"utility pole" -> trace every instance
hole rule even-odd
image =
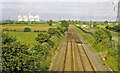
[[[118,2],[118,7],[117,18],[117,23],[120,24],[120,0]]]

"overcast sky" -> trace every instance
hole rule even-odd
[[[29,0],[29,2],[25,0],[18,0],[20,1],[16,0],[17,1],[13,0],[6,0],[2,1],[2,7],[0,7],[1,10],[2,8],[2,19],[5,20],[9,19],[16,20],[18,15],[23,15],[21,16],[26,15],[27,17],[29,12],[30,13],[35,16],[36,15],[38,14],[40,17],[40,19],[45,20],[51,20],[49,19],[55,20],[66,19],[66,20],[70,19],[77,20],[85,20],[90,21],[88,20],[101,21],[107,20],[111,21],[115,21],[116,20],[117,10],[117,2],[115,2],[113,6],[112,1],[114,0]],[[116,7],[115,11],[114,8],[114,7]]]

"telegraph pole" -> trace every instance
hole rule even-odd
[[[120,0],[118,0],[118,9],[117,18],[117,22],[119,26],[120,24]],[[120,71],[120,47],[118,47],[118,55],[119,53],[118,58],[118,68]],[[119,42],[120,39],[120,36],[118,34],[118,44],[120,44],[120,40]],[[119,33],[119,32],[118,31],[118,33]]]
[[[120,0],[118,2],[118,6],[117,17],[117,23],[120,24]]]

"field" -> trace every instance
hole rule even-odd
[[[50,25],[49,27],[44,27],[32,26],[2,26],[2,29],[13,30],[19,31],[23,31],[25,29],[23,28],[29,27],[32,31],[36,30],[40,30],[40,31],[44,30],[47,31],[50,27],[51,29]],[[57,27],[52,27],[54,28],[55,28]]]
[[[46,27],[51,27],[47,24],[8,24],[6,25],[1,25],[4,26],[33,26]],[[53,24],[52,27],[60,26],[58,24]]]
[[[60,25],[54,24],[51,26],[50,26],[47,24],[28,24],[30,25],[22,24],[8,24],[6,25],[2,25],[2,31],[3,29],[10,30],[14,30],[12,31],[4,31],[2,32],[7,32],[10,34],[8,35],[15,36],[17,39],[17,41],[24,42],[26,44],[31,44],[29,46],[31,47],[35,45],[36,44],[38,44],[38,42],[36,42],[35,38],[38,36],[36,35],[40,32],[33,32],[34,30],[45,31],[46,31],[50,28],[55,28]],[[23,32],[24,28],[25,28],[28,27],[30,28],[32,32]]]
[[[5,52],[4,57],[5,55],[8,55],[8,57],[11,57],[9,58],[10,62],[7,62],[7,61],[6,62],[4,58],[2,58],[2,62],[4,62],[4,63],[3,65],[2,68],[4,68],[2,70],[4,69],[5,71],[8,69],[11,70],[10,68],[7,68],[7,67],[12,67],[13,68],[12,70],[14,71],[16,68],[18,70],[32,71],[32,70],[35,70],[35,71],[47,71],[50,65],[51,59],[54,56],[54,53],[56,50],[62,38],[62,36],[63,36],[66,30],[65,29],[63,30],[64,32],[58,32],[57,34],[56,31],[60,31],[61,29],[58,29],[56,27],[60,25],[52,25],[52,26],[49,26],[48,24],[42,25],[42,24],[38,25],[36,24],[36,25],[23,25],[21,24],[21,25],[4,25],[4,26],[2,26],[2,29],[5,29],[1,31],[3,32],[3,34],[5,34],[5,35],[3,35],[3,37],[4,39],[1,40],[5,41],[5,43],[2,43],[2,45],[6,45],[6,46],[2,46],[2,48],[6,48],[2,50],[3,51],[7,50],[7,54]],[[53,32],[55,34],[53,35],[50,32],[48,32],[48,30],[49,28],[56,28],[55,32],[54,30],[53,31],[50,31]],[[24,28],[29,27],[32,31],[26,31],[25,33],[23,30],[24,30]],[[38,35],[40,32],[43,32],[43,33],[41,33],[41,35],[39,35],[39,38]],[[37,37],[38,39],[37,40],[40,42],[37,42],[35,38]],[[15,65],[12,65],[13,63],[16,63],[16,66]],[[12,54],[9,54],[9,51],[10,51],[10,53],[11,53],[12,50]],[[34,30],[39,30],[39,31],[34,31]],[[17,54],[17,55],[13,55],[13,54]],[[18,62],[18,61],[21,61],[21,62]],[[16,40],[14,38],[16,38]],[[8,45],[6,45],[7,43]],[[7,48],[6,47],[7,46]],[[19,56],[21,56],[19,57]],[[8,66],[6,67],[6,66]],[[61,27],[62,28],[62,27]],[[33,31],[34,31],[34,32]],[[47,33],[46,33],[47,32]],[[58,34],[59,33],[59,34]],[[10,43],[9,43],[10,42]],[[20,42],[20,43],[19,43]],[[8,43],[9,43],[9,44]],[[27,66],[27,67],[26,67]],[[14,68],[13,68],[14,67]]]
[[[29,25],[21,24],[11,24],[13,25],[7,24],[9,25],[2,25],[2,29],[13,30],[19,31],[23,31],[25,29],[23,28],[29,27],[32,31],[37,30],[42,31],[43,30],[47,31],[48,29],[52,27],[55,28],[60,25],[55,25],[55,24],[51,26],[50,26],[47,24],[33,24]]]
[[[31,47],[36,44],[38,44],[38,42],[36,42],[35,38],[38,36],[36,35],[40,32],[19,32],[9,31],[5,31],[3,32],[8,32],[10,36],[15,36],[17,40],[17,41],[22,42],[26,43],[24,44],[29,44],[29,47]]]

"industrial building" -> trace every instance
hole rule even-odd
[[[34,22],[39,22],[40,20],[40,19],[39,15],[33,16],[34,15],[29,15],[28,18],[25,14],[23,17],[20,15],[18,17],[18,22],[22,21],[29,22],[27,21]]]
[[[23,19],[21,15],[19,15],[18,18],[18,22],[23,21]]]
[[[35,23],[36,22],[39,22],[40,20],[39,14],[38,16],[37,14],[34,18]]]
[[[28,20],[28,19],[24,14],[23,19],[23,21],[27,22]]]

